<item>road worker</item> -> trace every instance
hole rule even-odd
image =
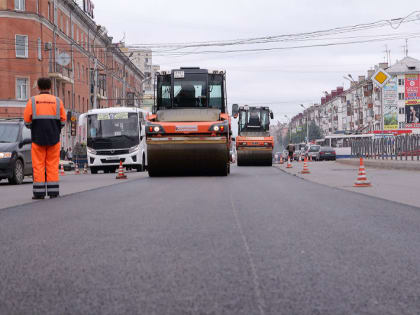
[[[33,178],[33,199],[44,199],[47,194],[51,198],[55,198],[59,196],[59,171],[60,149],[60,137],[61,129],[65,126],[66,116],[62,100],[50,94],[51,86],[51,80],[48,78],[39,78],[37,83],[40,94],[29,99],[24,112],[24,117],[25,125],[32,130],[32,152]]]

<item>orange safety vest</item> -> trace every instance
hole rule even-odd
[[[31,98],[28,102],[25,109],[24,116],[25,123],[32,131],[32,142],[44,146],[51,146],[57,144],[60,140],[61,128],[65,127],[66,115],[62,101],[59,98],[47,93],[42,93],[39,95]]]

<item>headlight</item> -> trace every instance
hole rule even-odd
[[[213,131],[217,131],[215,132],[219,131],[219,126],[214,126],[213,129]]]
[[[227,126],[228,125],[222,124],[215,124],[210,127],[209,131],[218,132],[224,132],[228,129]]]
[[[133,147],[132,146],[129,150],[129,153],[132,153],[139,150],[139,146],[138,145]]]
[[[158,125],[149,125],[146,129],[147,132],[152,133],[164,133],[164,130],[162,126]]]
[[[12,156],[12,152],[0,152],[0,159],[7,158],[11,158]]]
[[[154,128],[154,132],[159,132],[160,130],[159,126],[155,126]]]
[[[97,151],[93,149],[88,147],[87,149],[88,153],[95,155],[97,154]]]

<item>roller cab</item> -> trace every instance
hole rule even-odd
[[[149,176],[181,175],[194,174],[221,175],[226,177],[230,170],[230,161],[229,150],[231,142],[231,130],[230,117],[226,110],[225,87],[225,73],[221,71],[210,71],[198,68],[183,68],[169,72],[161,72],[157,74],[156,95],[156,101],[153,112],[148,118],[146,129],[146,139],[148,151],[148,166]]]
[[[236,138],[237,164],[239,166],[271,166],[274,143],[273,137],[269,133],[270,118],[273,119],[273,114],[268,107],[257,107],[241,106],[233,105],[233,111],[234,117],[238,119],[238,135]]]

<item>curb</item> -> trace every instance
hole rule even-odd
[[[417,160],[412,161],[408,160],[407,161],[385,160],[374,160],[364,159],[364,164],[366,167],[384,169],[408,170],[411,171],[420,171],[420,161],[415,161]],[[342,164],[354,166],[359,166],[359,158],[353,159],[337,159],[336,162]]]

